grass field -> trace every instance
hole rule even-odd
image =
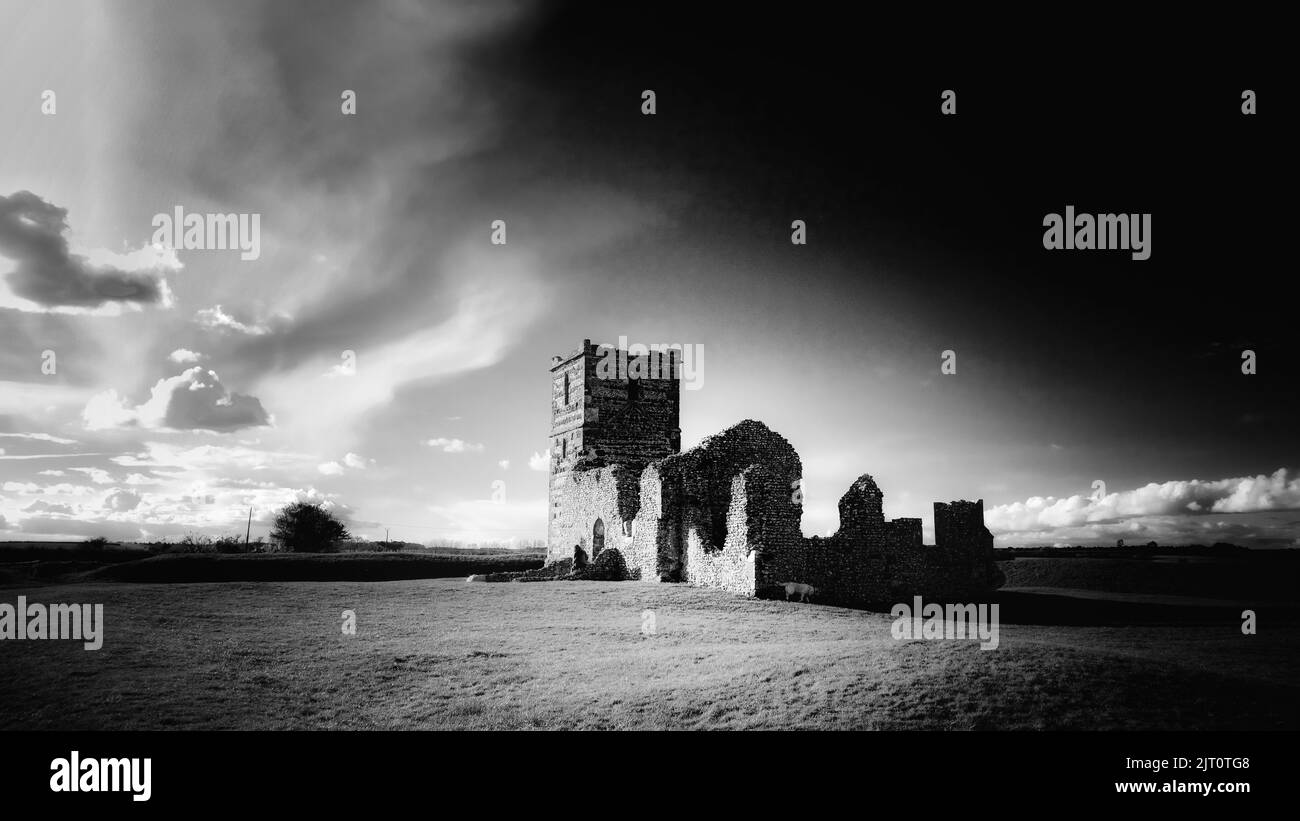
[[[529,553],[456,553],[354,552],[321,554],[299,553],[252,554],[169,554],[149,556],[132,552],[106,560],[78,558],[72,561],[53,559],[48,551],[35,561],[0,561],[0,585],[52,582],[134,582],[331,581],[380,581],[464,577],[468,575],[527,570],[543,566],[543,556]]]
[[[998,650],[982,651],[971,641],[894,641],[888,615],[805,604],[754,600],[678,585],[583,582],[472,584],[451,580],[165,584],[78,584],[0,589],[0,602],[103,602],[106,640],[100,651],[86,651],[74,641],[4,641],[0,651],[0,729],[379,729],[968,729],[1300,729],[1300,627],[1261,620],[1260,635],[1243,636],[1231,611],[1207,610],[1199,622],[1169,623],[1154,614],[1138,626],[1053,624],[1051,607],[1030,615],[1033,593],[1007,594]],[[356,613],[356,636],[342,635],[340,613]],[[655,611],[655,635],[642,634],[642,612]]]
[[[1000,563],[1009,587],[1054,587],[1124,593],[1150,593],[1239,599],[1296,600],[1300,592],[1300,554],[1296,551],[1259,551],[1242,558],[1193,557],[1189,558],[1161,557],[1136,559],[1126,558],[1017,558],[1013,561]]]

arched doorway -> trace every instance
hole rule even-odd
[[[592,558],[594,559],[603,550],[604,544],[605,527],[602,519],[598,518],[593,527],[592,550]]]

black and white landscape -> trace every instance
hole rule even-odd
[[[1289,105],[1265,50],[1233,61],[1213,49],[1149,65],[1111,41],[1078,64],[1050,37],[1001,66],[994,45],[957,47],[961,26],[908,25],[840,7],[507,2],[0,2],[0,671],[0,730],[248,729],[1300,730],[1300,441],[1291,210],[1274,201],[1291,140],[1276,119]],[[674,371],[638,373],[639,355],[672,349]]]

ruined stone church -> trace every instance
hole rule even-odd
[[[595,560],[606,551],[617,551],[629,578],[652,582],[680,582],[758,597],[779,597],[787,581],[815,585],[819,602],[849,605],[885,604],[918,595],[935,600],[966,600],[999,586],[1002,578],[994,563],[992,536],[983,523],[983,500],[934,503],[936,545],[923,545],[921,519],[884,519],[881,488],[865,473],[852,483],[839,502],[840,528],[832,537],[802,536],[801,460],[788,441],[758,421],[744,420],[682,453],[679,426],[680,353],[669,349],[655,366],[616,372],[598,366],[611,350],[584,340],[581,349],[552,359],[548,565],[562,559]]]

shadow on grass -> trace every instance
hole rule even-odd
[[[1032,591],[998,591],[992,599],[999,604],[999,619],[1002,623],[1075,626],[1118,626],[1144,624],[1241,624],[1243,608],[1242,604],[1225,602],[1221,604],[1199,603],[1188,604],[1159,601],[1139,601]],[[1253,607],[1258,621],[1292,624],[1300,623],[1300,605],[1271,603]]]

